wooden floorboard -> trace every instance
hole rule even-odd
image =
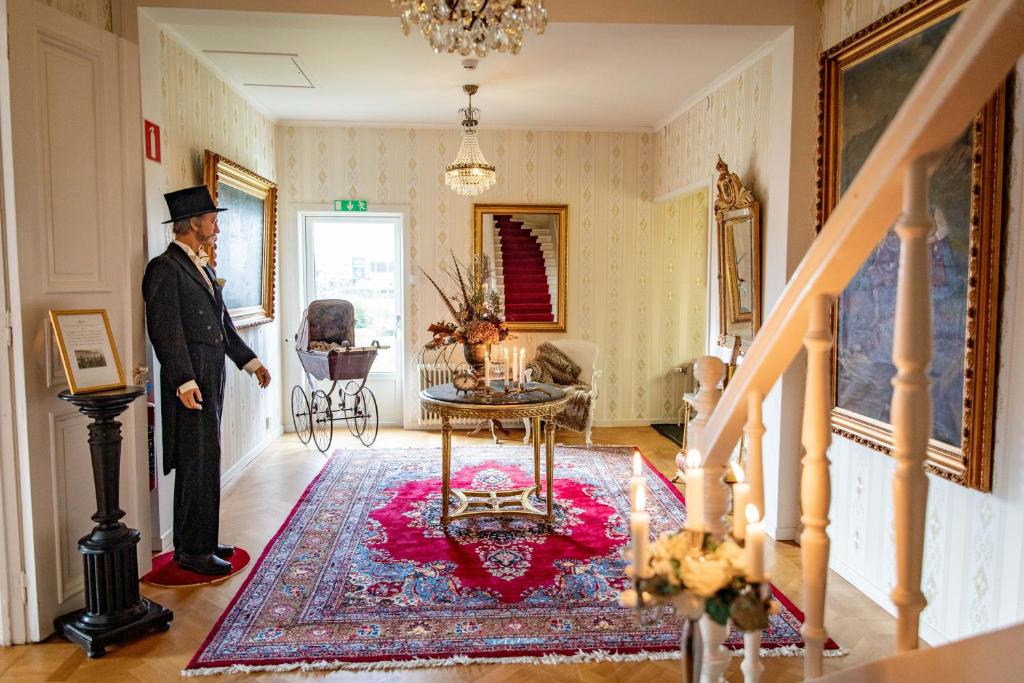
[[[170,631],[112,649],[104,658],[89,661],[81,649],[56,636],[41,644],[0,648],[0,678],[4,681],[175,681],[242,583],[249,570],[215,585],[183,589],[157,588],[143,584],[143,594],[174,610],[174,620]],[[221,540],[247,548],[255,561],[325,460],[319,453],[300,444],[294,437],[284,436],[233,480],[222,496]],[[610,663],[606,662],[549,666],[515,665],[479,665],[386,672],[266,673],[257,675],[261,681],[337,680],[370,683],[385,681],[409,683],[516,682],[560,683],[572,681],[638,683],[679,680],[678,661]],[[847,657],[826,659],[826,672],[892,655],[895,619],[837,575],[830,573],[827,624],[831,636],[851,652]],[[672,477],[676,447],[651,428],[595,428],[594,443],[636,445],[668,477]],[[774,583],[800,607],[800,573],[799,548],[791,543],[768,544],[775,563],[769,561]],[[439,445],[439,433],[382,429],[374,448]],[[786,683],[802,679],[801,658],[765,658],[765,681]],[[336,431],[334,448],[358,448],[357,441]],[[456,434],[455,445],[482,445],[487,439]],[[558,443],[582,444],[581,436],[570,432],[558,432]],[[734,658],[728,672],[728,681],[740,681],[739,660]],[[256,675],[217,676],[209,681],[235,681]]]

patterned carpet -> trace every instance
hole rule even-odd
[[[184,673],[194,675],[260,670],[377,669],[437,666],[476,661],[575,661],[674,657],[678,654],[679,626],[672,621],[641,625],[633,611],[619,607],[615,597],[626,585],[624,551],[627,541],[632,448],[585,448],[559,446],[556,455],[554,528],[532,519],[504,517],[453,521],[447,538],[440,529],[440,449],[404,449],[337,451],[310,485]],[[502,489],[528,485],[532,478],[532,451],[521,446],[456,448],[453,459],[454,487]],[[680,527],[685,519],[685,507],[677,490],[650,466],[646,468],[653,535]],[[797,655],[804,644],[798,631],[802,616],[783,596],[777,595],[782,607],[763,636],[763,655]],[[727,643],[733,650],[743,647],[740,635],[734,632]]]

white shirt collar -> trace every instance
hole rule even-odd
[[[200,253],[195,252],[189,245],[179,240],[175,239],[172,244],[175,244],[182,248],[189,257],[194,260],[205,254],[201,246],[200,249]]]

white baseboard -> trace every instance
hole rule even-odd
[[[155,547],[159,548],[159,552],[165,552],[171,549],[173,545],[173,528],[171,528],[162,533],[160,537],[156,542]]]
[[[221,475],[221,488],[226,487],[242,470],[265,450],[269,445],[282,436],[284,432],[283,425],[278,425],[276,429],[272,430],[265,438]]]
[[[790,527],[784,526],[782,527],[776,527],[774,531],[774,539],[781,541],[793,541],[797,539],[799,532],[799,527]]]
[[[890,596],[882,589],[875,585],[860,573],[844,562],[833,555],[829,557],[829,568],[848,582],[855,588],[881,607],[894,617],[897,613]],[[927,644],[934,647],[950,642],[949,638],[944,636],[922,620],[919,627],[919,637]]]
[[[596,419],[593,427],[623,427],[650,426],[654,424],[675,424],[678,418],[674,417],[637,419]]]

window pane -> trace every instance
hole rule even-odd
[[[344,298],[354,305],[356,317],[356,345],[370,345],[373,339],[392,348],[379,352],[371,372],[393,372],[395,368],[396,323],[398,312],[395,252],[395,225],[391,223],[339,222],[314,222],[312,227],[314,283],[312,299]]]

